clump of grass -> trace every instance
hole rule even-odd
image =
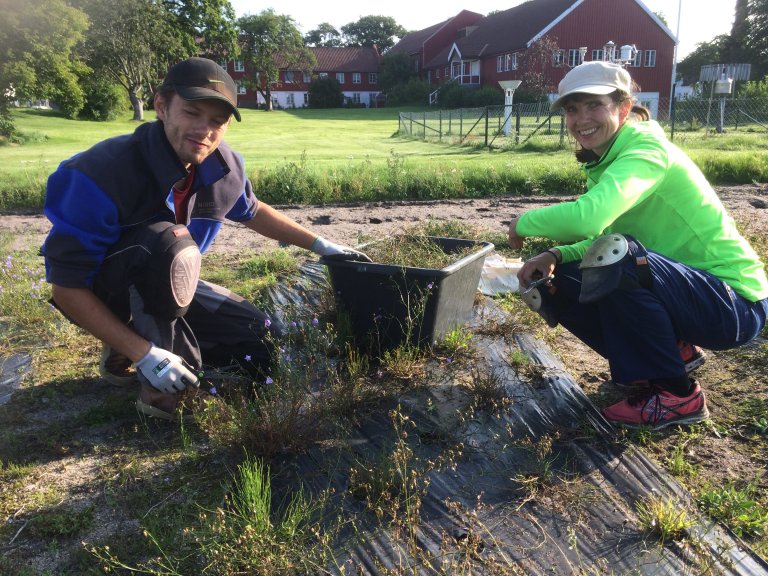
[[[266,302],[266,291],[278,284],[280,278],[295,272],[299,269],[299,260],[288,250],[279,248],[250,256],[244,259],[242,254],[231,256],[212,255],[207,257],[212,265],[205,268],[201,274],[204,280],[225,286],[236,293],[253,302],[260,303]]]
[[[317,518],[321,505],[310,500],[301,490],[294,493],[283,506],[273,507],[270,468],[258,460],[247,458],[238,468],[233,480],[232,492],[223,506],[210,513],[202,514],[201,526],[192,533],[207,561],[206,572],[219,574],[254,573],[266,574],[308,573],[318,568],[324,547],[321,542],[328,536],[318,528]]]
[[[376,263],[407,267],[413,267],[431,269],[441,269],[471,253],[477,250],[474,246],[465,247],[452,252],[446,252],[440,245],[424,235],[409,234],[387,237],[365,246],[365,253]]]
[[[39,511],[31,517],[27,529],[32,536],[44,538],[51,538],[72,536],[88,530],[93,524],[93,504],[77,510],[69,509],[52,509]]]
[[[496,371],[490,370],[484,370],[474,365],[471,371],[469,379],[465,386],[472,398],[472,405],[473,409],[483,409],[496,412],[509,405],[511,401],[506,392],[502,379]]]
[[[315,315],[290,320],[287,335],[281,339],[265,336],[272,347],[272,361],[268,367],[254,367],[258,377],[248,386],[233,386],[229,391],[225,385],[216,391],[227,401],[208,403],[200,415],[200,425],[217,444],[229,446],[240,445],[247,447],[252,454],[268,456],[283,452],[295,452],[307,446],[325,432],[330,419],[324,398],[334,390],[332,385],[335,374],[331,358],[336,343],[332,325],[323,325]],[[246,355],[244,362],[252,361],[250,356]]]
[[[666,498],[654,495],[650,495],[637,503],[636,507],[641,528],[645,531],[655,536],[662,544],[672,541],[681,541],[687,534],[689,529],[694,525],[694,521],[689,518],[687,510],[677,501],[670,497]]]

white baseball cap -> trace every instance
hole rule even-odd
[[[558,88],[558,98],[550,105],[550,110],[554,111],[560,108],[567,97],[576,93],[606,95],[618,90],[631,94],[632,90],[632,80],[628,72],[622,67],[612,63],[603,61],[587,61],[571,69],[560,82]]]

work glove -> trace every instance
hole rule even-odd
[[[171,393],[183,390],[188,386],[199,386],[199,380],[185,360],[179,356],[161,348],[151,345],[150,349],[145,356],[135,363],[136,369],[150,385],[162,392]]]
[[[331,242],[319,235],[314,241],[310,248],[311,251],[328,259],[339,260],[344,260],[364,262],[371,262],[371,259],[365,254],[350,247]]]

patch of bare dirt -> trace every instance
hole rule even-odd
[[[360,235],[387,235],[432,219],[438,221],[457,220],[491,230],[505,232],[510,218],[534,208],[573,199],[568,196],[516,196],[498,198],[421,201],[389,201],[343,204],[315,205],[276,205],[278,209],[296,221],[333,241],[354,245]],[[717,188],[724,205],[742,225],[748,234],[761,235],[768,233],[768,184],[747,185]],[[226,222],[210,252],[229,253],[275,245],[273,241],[259,237],[241,225]],[[38,245],[42,243],[50,225],[43,215],[3,215],[0,230],[14,234],[20,242]]]

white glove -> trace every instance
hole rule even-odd
[[[371,262],[371,259],[365,254],[350,247],[331,242],[319,235],[314,241],[310,248],[311,251],[321,256],[329,257],[340,260],[349,260],[365,262]]]
[[[192,371],[190,366],[179,356],[161,348],[152,345],[147,354],[134,364],[136,369],[150,385],[162,392],[171,393],[183,390],[188,386],[199,386],[199,381],[197,377]]]

